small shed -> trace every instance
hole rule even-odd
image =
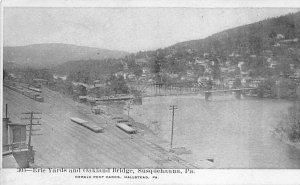
[[[98,106],[95,106],[93,107],[92,108],[92,112],[95,114],[104,114],[104,110],[100,108],[102,107]]]
[[[9,140],[11,144],[20,144],[15,146],[15,147],[19,148],[19,145],[20,147],[22,143],[25,144],[26,144],[26,125],[21,123],[9,123],[8,125],[9,127],[8,132]]]
[[[26,124],[18,123],[14,123],[9,120],[9,118],[3,118],[3,127],[2,131],[3,147],[3,152],[10,151],[17,148],[19,149],[23,148],[27,148],[26,141]],[[10,147],[14,146],[13,147],[13,148]]]

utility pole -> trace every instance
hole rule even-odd
[[[25,130],[28,131],[29,131],[29,136],[28,145],[29,155],[30,153],[28,160],[29,161],[34,162],[34,155],[33,146],[31,146],[31,142],[32,136],[41,135],[43,134],[33,134],[32,132],[36,131],[40,131],[42,129],[33,129],[33,126],[36,125],[42,125],[38,122],[39,123],[33,123],[33,120],[40,120],[41,118],[34,117],[34,114],[43,114],[39,112],[35,112],[31,111],[32,112],[26,112],[21,114],[30,115],[30,117],[20,118],[23,120],[29,120],[30,122],[30,123],[26,125],[29,126],[29,130]]]
[[[175,106],[177,105],[173,105],[169,107],[171,108],[168,110],[172,110],[172,124],[171,137],[171,141],[170,148],[172,149],[173,140],[173,136],[174,122],[174,113],[176,109],[179,109]]]
[[[128,118],[128,123],[129,121],[129,120],[130,116],[129,118],[130,113],[130,109],[132,109],[130,105],[131,105],[131,101],[129,101],[127,106],[127,110],[128,116],[127,114]]]
[[[108,94],[107,97],[107,105],[106,103],[107,111],[107,115],[109,115],[110,110],[109,106],[110,108],[110,98]]]
[[[5,117],[7,120],[8,116],[8,104],[6,104],[6,111],[5,115],[6,115]]]
[[[26,112],[21,114],[30,115],[30,117],[20,118],[23,120],[29,120],[30,122],[30,123],[26,125],[29,126],[29,130],[25,130],[30,132],[29,133],[28,147],[31,147],[31,138],[34,134],[31,133],[34,131],[40,131],[38,130],[34,130],[32,127],[35,125],[42,125],[39,123],[34,124],[33,121],[34,120],[39,120],[42,118],[38,118],[34,117],[34,114],[41,114],[40,112],[36,112],[30,111],[32,112]]]

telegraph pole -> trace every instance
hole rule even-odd
[[[42,125],[39,122],[34,124],[33,121],[34,120],[38,120],[42,118],[40,118],[34,117],[34,114],[41,114],[40,112],[36,112],[30,111],[32,112],[26,112],[21,114],[30,115],[30,117],[20,118],[23,120],[30,120],[30,123],[25,126],[28,126],[29,124],[29,130],[27,130],[25,131],[29,131],[29,135],[28,146],[29,156],[27,158],[28,162],[34,163],[34,159],[35,151],[33,150],[33,146],[31,146],[31,140],[32,136],[39,135],[43,135],[41,134],[34,134],[31,132],[36,131],[40,131],[40,129],[35,129],[35,131],[32,127],[35,125]]]
[[[8,116],[8,104],[6,104],[6,111],[5,115],[6,115],[5,117],[7,120]]]
[[[172,123],[171,138],[171,142],[170,146],[172,150],[173,139],[173,135],[174,123],[174,113],[176,109],[179,109],[175,106],[177,105],[173,105],[169,107],[171,108],[168,110],[172,110]]]
[[[131,101],[129,101],[127,106],[127,110],[128,116],[127,114],[128,118],[128,123],[130,118],[129,116],[130,114],[130,109],[132,109],[130,105],[131,103]]]
[[[29,120],[30,122],[30,123],[26,125],[29,126],[29,130],[25,130],[30,132],[29,133],[28,147],[31,148],[31,139],[33,135],[33,133],[31,132],[36,131],[40,131],[38,130],[33,130],[32,126],[33,127],[35,125],[42,125],[39,123],[34,124],[33,121],[34,120],[39,120],[42,118],[38,118],[34,117],[34,114],[41,114],[40,112],[36,112],[30,111],[32,112],[26,112],[21,114],[31,115],[29,116],[31,117],[20,118],[23,120]],[[37,133],[36,135],[38,135]]]

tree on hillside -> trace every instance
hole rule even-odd
[[[275,70],[277,74],[282,74],[284,76],[288,76],[291,72],[290,73],[290,68],[289,63],[288,63],[284,61],[282,62],[281,62],[276,66]]]
[[[289,79],[285,79],[283,78],[279,80],[278,87],[277,86],[279,93],[279,97],[282,98],[293,98],[297,97],[296,90],[297,86],[295,82]]]
[[[239,78],[235,78],[235,80],[233,84],[233,88],[240,88],[242,86],[241,79]]]
[[[124,76],[120,76],[116,77],[116,76],[112,74],[108,80],[107,79],[107,83],[111,92],[114,92],[116,94],[125,94],[129,93],[129,88],[126,83],[123,77]]]
[[[236,76],[239,76],[241,73],[240,69],[237,65],[234,71],[234,75]]]
[[[204,75],[204,73],[205,69],[203,65],[194,65],[195,74],[199,77]]]
[[[268,36],[270,37],[268,38],[274,39],[272,40],[276,39],[277,33],[273,30],[275,29],[272,29]]]
[[[268,36],[271,41],[271,44],[274,45],[276,41],[277,34],[273,28],[272,30],[269,34]]]
[[[212,73],[213,79],[219,79],[221,75],[221,73],[219,61],[216,56],[215,56],[211,58],[211,60],[213,64],[211,68],[212,68]]]
[[[136,65],[133,70],[133,72],[137,78],[141,77],[142,73],[143,75],[143,71],[141,67],[142,66]]]
[[[266,96],[272,97],[276,97],[276,85],[275,80],[271,79],[267,79],[266,81],[262,81],[262,82],[258,84],[258,88],[256,89],[258,96],[258,97],[262,98]]]
[[[213,81],[210,79],[206,82],[205,87],[207,90],[211,90],[213,87]]]
[[[126,56],[125,58],[125,62],[126,62],[128,67],[130,71],[132,71],[134,75],[138,78],[142,75],[143,71],[142,72],[142,67],[136,63],[134,56]]]
[[[252,35],[250,35],[248,39],[249,45],[250,48],[249,48],[252,53],[256,55],[260,55],[263,49],[263,43],[262,38],[254,34]]]
[[[155,77],[154,81],[160,82],[162,79],[162,71],[167,69],[167,65],[168,65],[167,61],[165,57],[165,52],[161,49],[159,49],[154,55],[152,58],[151,63],[151,72],[154,73]]]
[[[65,89],[64,90],[67,95],[73,95],[73,84],[70,82],[65,82],[64,85],[65,83],[64,87]]]

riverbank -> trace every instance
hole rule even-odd
[[[300,97],[290,97],[286,98],[274,97],[268,96],[260,97],[257,95],[253,95],[245,94],[244,97],[250,97],[260,99],[267,99],[276,100],[280,100],[295,101],[299,101],[300,99]]]
[[[300,150],[300,141],[296,142],[291,141],[285,133],[278,131],[274,131],[271,133],[273,133],[275,137],[276,137],[281,141]]]

